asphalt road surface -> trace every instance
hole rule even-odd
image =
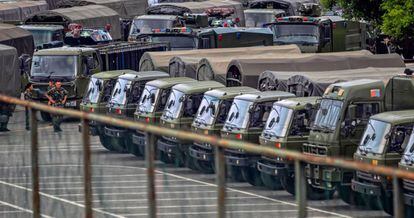
[[[39,122],[39,132],[41,187],[41,210],[43,217],[82,217],[84,209],[83,200],[82,153],[81,140],[76,121],[69,121],[62,125],[64,132],[60,134],[54,133],[49,123]],[[143,160],[129,154],[118,154],[109,152],[100,145],[98,138],[94,137],[91,140],[93,171],[92,179],[93,191],[93,209],[95,217],[147,217],[147,212],[145,164]],[[10,132],[0,133],[0,217],[31,217],[32,213],[31,207],[30,150],[30,133],[24,129],[24,112],[19,108],[9,124]],[[214,175],[203,174],[183,168],[177,168],[157,162],[156,186],[157,192],[158,213],[159,217],[216,217],[216,187],[214,183]],[[227,209],[228,217],[297,217],[297,208],[294,197],[284,191],[271,191],[244,183],[228,183],[227,198]],[[333,200],[308,202],[308,217],[388,217],[381,211],[370,211],[351,207],[336,198]]]

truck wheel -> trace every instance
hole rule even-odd
[[[190,165],[186,163],[188,162],[186,161],[188,161],[185,154],[183,152],[179,151],[176,151],[179,149],[176,149],[175,155],[174,155],[175,157],[173,158],[173,162],[176,167],[186,167]]]
[[[243,168],[242,169],[242,175],[245,180],[245,181],[254,186],[262,186],[264,185],[261,178],[260,174],[262,174],[256,168],[252,167],[245,167]]]
[[[41,117],[43,121],[47,122],[51,122],[52,120],[52,118],[50,114],[45,112],[40,112]]]
[[[284,189],[289,193],[293,195],[295,195],[295,180],[294,175],[287,175],[289,176],[285,176],[281,177],[281,184]]]
[[[350,205],[359,206],[364,206],[365,204],[360,194],[356,192],[353,191],[350,186],[343,186],[339,185],[337,188],[339,196],[344,202]]]
[[[272,176],[268,174],[261,172],[260,174],[263,185],[267,188],[273,190],[278,190],[282,189],[282,184],[281,186],[280,178],[275,176]]]
[[[100,142],[104,148],[105,148],[110,151],[115,151],[113,147],[111,146],[110,139],[107,137],[103,135],[99,135]]]
[[[227,174],[233,182],[245,182],[245,181],[242,175],[241,171],[241,167],[231,166],[227,165],[229,166],[226,166]]]
[[[134,156],[141,157],[143,156],[140,150],[137,145],[133,143],[129,140],[127,140],[129,141],[125,143],[125,147],[127,152],[134,155]]]
[[[214,173],[215,171],[213,166],[211,165],[215,164],[207,161],[199,160],[194,160],[195,165],[196,169],[197,170],[203,173],[210,174]]]
[[[160,151],[158,153],[158,159],[162,162],[167,164],[171,164],[174,163],[174,160],[165,153],[166,152]]]
[[[382,209],[382,207],[381,202],[379,198],[364,194],[360,194],[360,196],[366,209],[371,210],[378,210]]]
[[[114,151],[121,153],[126,153],[126,149],[124,140],[116,138],[111,137],[107,137],[110,138],[110,142],[112,147],[113,147]]]
[[[335,190],[327,190],[316,188],[311,185],[308,184],[307,187],[307,198],[310,200],[327,200],[332,199],[335,192]]]

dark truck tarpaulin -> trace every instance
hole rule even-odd
[[[31,56],[33,53],[35,48],[32,34],[28,31],[10,24],[4,24],[0,23],[0,44],[8,45],[16,48],[17,50],[18,56],[19,56],[23,54],[27,54]]]
[[[0,0],[0,21],[7,22],[19,22],[23,21],[30,16],[35,13],[37,13],[43,11],[48,10],[48,6],[46,2],[44,1],[9,1],[1,2]]]
[[[0,44],[0,93],[15,97],[20,97],[20,89],[21,75],[19,69],[19,63],[17,51],[14,47],[3,45]]]

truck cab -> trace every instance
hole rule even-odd
[[[246,27],[262,27],[266,24],[276,22],[276,19],[280,17],[285,17],[286,15],[285,11],[284,10],[276,9],[246,9],[244,11]]]
[[[160,118],[162,114],[168,98],[171,92],[171,88],[175,85],[179,84],[196,82],[196,80],[186,77],[176,77],[172,78],[164,78],[151,81],[146,84],[140,98],[139,103],[134,114],[134,120],[151,124],[159,124]],[[137,130],[132,134],[132,143],[135,145],[134,149],[130,149],[130,152],[136,156],[145,155],[146,136],[144,132]]]
[[[169,29],[185,27],[185,22],[177,16],[173,15],[141,15],[143,16],[138,16],[133,19],[130,30],[129,36],[129,40],[135,40],[139,35],[153,33],[151,32],[155,29]]]
[[[318,97],[301,97],[297,98],[291,98],[279,101],[274,103],[262,133],[259,138],[260,144],[262,146],[269,147],[275,149],[281,149],[301,152],[303,143],[307,142],[309,134],[309,129],[313,115],[316,110],[316,104]],[[263,156],[257,161],[258,170],[260,171],[263,182],[266,187],[272,189],[277,189],[281,186],[289,193],[294,194],[295,189],[294,168],[294,164],[292,160],[279,157],[273,157]]]
[[[411,134],[402,158],[401,159],[398,165],[399,169],[404,170],[408,172],[413,172],[414,170],[414,165],[413,167],[414,159],[414,131],[411,131]],[[404,198],[406,213],[407,215],[411,215],[414,214],[414,181],[410,180],[404,179],[402,188],[403,190]]]
[[[224,88],[220,88],[205,92],[193,122],[191,126],[192,132],[209,135],[220,136],[220,131],[223,126],[231,106],[234,98],[239,95],[258,92],[256,89],[248,87],[228,87]],[[214,172],[214,147],[206,143],[194,142],[192,146],[189,149],[189,156],[194,159],[196,169],[202,172],[210,173]]]
[[[59,47],[63,46],[64,34],[64,27],[60,25],[21,25],[19,27],[24,29],[32,33],[35,46],[35,48],[39,50],[48,48]]]
[[[121,70],[119,71],[109,71],[97,73],[92,75],[83,98],[80,104],[80,110],[88,113],[105,114],[106,112],[106,105],[110,99],[112,92],[118,77],[126,72]],[[89,121],[90,134],[94,136],[99,135],[103,133],[103,126],[95,121]],[[81,131],[81,128],[78,129]]]
[[[173,129],[187,130],[190,131],[192,122],[203,99],[204,92],[215,89],[225,87],[221,83],[210,81],[201,81],[192,83],[180,84],[173,86],[162,115],[160,121],[161,126]],[[189,147],[194,143],[191,141],[182,140],[172,137],[161,136],[157,142],[157,149],[159,153],[160,160],[166,163],[175,163],[178,167],[187,166],[192,167],[192,164],[189,163],[188,152]]]
[[[119,76],[114,88],[110,99],[106,107],[106,114],[115,118],[128,119],[132,119],[140,98],[142,92],[143,92],[146,82],[156,79],[169,77],[168,73],[156,71],[144,71],[140,72],[130,71],[123,75]],[[110,125],[105,125],[104,130],[103,139],[106,143],[110,144],[113,151],[122,152],[126,152],[131,143],[130,130]]]
[[[194,32],[191,28],[185,27],[178,27],[180,28],[162,29],[153,29],[147,33],[143,33],[139,35],[134,39],[137,41],[141,41],[159,43],[166,43],[168,46],[168,50],[190,50],[199,48],[199,41],[197,36],[197,32]]]
[[[259,137],[264,127],[272,108],[273,103],[288,98],[292,98],[296,95],[287,92],[279,91],[267,91],[241,95],[235,97],[227,116],[226,120],[221,131],[221,137],[226,139],[241,140],[253,143],[259,143]],[[246,181],[255,186],[260,186],[262,183],[259,172],[256,165],[257,161],[260,157],[259,155],[254,155],[244,152],[241,148],[240,150],[226,149],[225,152],[226,162],[229,174],[232,179],[242,181]]]
[[[378,114],[371,117],[362,137],[358,148],[354,155],[354,161],[371,164],[376,166],[379,165],[391,167],[396,167],[403,156],[404,150],[409,146],[410,138],[414,124],[414,110],[404,110],[402,111],[391,111]],[[392,215],[393,213],[393,200],[392,177],[372,174],[364,171],[356,171],[354,179],[352,181],[352,190],[359,194],[364,201],[370,206],[377,206],[384,209],[384,211]]]

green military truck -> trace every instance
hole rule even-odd
[[[302,147],[304,154],[312,156],[330,156],[351,159],[356,151],[363,132],[368,122],[370,116],[386,111],[399,110],[414,108],[414,102],[411,98],[414,89],[414,85],[410,76],[397,76],[390,79],[386,85],[380,80],[364,79],[333,84],[328,87],[320,100],[318,110],[312,125],[308,140]],[[331,198],[336,190],[338,191],[341,199],[348,203],[355,202],[355,196],[351,189],[351,181],[355,172],[350,170],[315,164],[311,162],[306,165],[306,173],[308,184],[308,198],[315,199]]]
[[[227,116],[226,120],[221,131],[221,137],[228,139],[242,140],[254,143],[259,143],[259,137],[264,127],[272,108],[273,103],[288,98],[292,98],[296,95],[287,92],[279,91],[265,91],[267,92],[262,92],[240,95],[235,98]],[[232,179],[241,181],[244,180],[255,186],[263,185],[256,163],[260,156],[247,153],[240,149],[241,150],[226,149],[225,154],[229,175]]]
[[[63,46],[64,37],[65,35],[64,31],[64,27],[60,25],[21,25],[19,27],[28,31],[32,33],[35,47],[39,50],[42,49],[50,48],[59,47]]]
[[[316,110],[316,102],[319,97],[301,97],[297,98],[291,98],[280,101],[274,103],[262,133],[259,137],[260,145],[263,146],[278,149],[291,150],[301,152],[303,143],[307,142],[311,120],[313,115]],[[289,193],[294,194],[295,190],[294,167],[294,162],[285,158],[262,156],[257,163],[258,170],[262,173],[260,175],[265,186],[272,189],[277,189],[281,186]]]
[[[204,96],[199,107],[193,122],[191,126],[192,132],[209,135],[220,136],[220,131],[223,126],[231,106],[234,98],[239,95],[258,92],[258,90],[248,87],[228,87],[224,88],[220,88],[205,92]],[[189,156],[194,159],[195,166],[197,170],[207,173],[211,173],[214,172],[214,147],[207,143],[194,142],[192,146],[189,149]]]
[[[171,89],[174,85],[186,83],[193,83],[197,81],[187,77],[176,77],[174,78],[164,78],[151,81],[146,84],[140,98],[139,103],[134,114],[134,119],[137,121],[143,122],[151,124],[158,124],[162,114],[168,98],[171,92]],[[146,133],[138,130],[132,134],[132,138],[133,148],[129,149],[131,153],[137,156],[146,154],[145,153],[146,137]]]
[[[112,92],[116,82],[119,76],[124,74],[130,70],[120,70],[118,71],[108,71],[97,73],[92,75],[87,88],[84,96],[80,104],[80,110],[85,112],[101,114],[106,114],[106,106],[111,97]],[[103,125],[95,121],[89,121],[90,129],[90,135],[103,137]],[[104,147],[108,147],[109,150],[111,150],[109,144],[103,144]],[[79,125],[79,131],[81,131],[81,125]],[[102,139],[101,142],[105,142]]]
[[[107,111],[107,115],[117,118],[126,119],[132,119],[142,93],[147,82],[152,80],[169,77],[167,73],[156,71],[143,71],[141,72],[129,71],[122,75],[119,76],[114,88],[110,99],[106,107]],[[105,125],[103,134],[100,138],[103,144],[109,144],[113,151],[120,152],[126,152],[132,143],[131,130],[110,125]]]
[[[212,81],[203,81],[201,82],[190,83],[184,84],[180,84],[173,86],[162,115],[160,121],[161,126],[174,129],[187,130],[191,131],[191,125],[198,109],[203,99],[204,92],[214,89],[225,87],[220,83]],[[188,166],[192,168],[193,164],[189,164],[190,159],[188,155],[188,148],[192,145],[192,141],[181,140],[174,137],[169,137],[163,136],[157,140],[157,149],[160,160],[166,163],[174,163],[178,166]]]
[[[366,49],[367,47],[366,43],[367,35],[367,24],[356,21],[345,20],[343,17],[336,16],[310,17],[306,16],[292,16],[288,17],[281,17],[276,19],[276,22],[265,25],[273,31],[274,35],[274,44],[278,45],[291,44],[295,44],[299,46],[304,53],[328,52],[348,51]]]
[[[126,69],[138,70],[140,58],[145,51],[162,51],[166,49],[165,44],[147,43],[124,43],[120,42],[107,45],[101,45],[93,47],[63,47],[59,48],[45,49],[35,52],[31,61],[32,64],[30,72],[27,76],[29,81],[34,85],[34,88],[41,90],[37,94],[33,96],[33,100],[41,102],[47,103],[47,99],[44,94],[47,92],[50,81],[58,81],[62,82],[62,86],[68,91],[68,98],[65,107],[72,108],[78,108],[85,92],[91,75],[103,71]],[[50,120],[50,115],[42,112],[42,118],[46,121]]]
[[[380,165],[392,167],[396,167],[402,158],[405,148],[407,147],[414,124],[414,110],[405,110],[401,111],[394,111],[386,112],[375,115],[370,118],[358,148],[354,155],[354,161],[371,164],[376,166]],[[393,200],[392,177],[372,174],[364,171],[356,171],[355,177],[352,181],[352,190],[359,194],[358,200],[365,200],[361,203],[367,204],[368,207],[375,208],[379,207],[384,209],[384,211],[392,215],[393,213]]]
[[[409,140],[406,147],[405,151],[401,160],[399,163],[399,169],[404,170],[408,172],[413,172],[414,154],[414,131],[411,131],[411,135],[409,136]],[[414,213],[414,181],[412,180],[408,180],[404,179],[402,189],[403,189],[405,206],[406,214],[407,217],[412,217]]]

